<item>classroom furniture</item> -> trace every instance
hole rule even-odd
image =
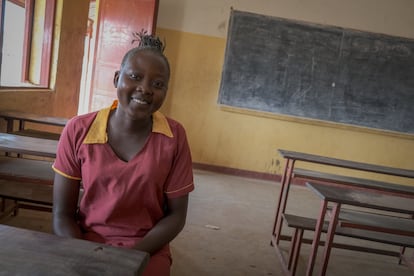
[[[36,114],[25,112],[16,111],[8,110],[0,111],[0,118],[7,120],[7,133],[11,133],[26,136],[51,139],[58,140],[61,134],[55,133],[50,132],[31,129],[26,128],[26,122],[34,123],[37,124],[55,126],[60,127],[64,127],[69,120],[66,118],[50,116],[44,116]],[[15,122],[17,122],[17,129],[15,129]]]
[[[42,211],[46,211],[51,212],[53,204],[53,185],[40,185],[35,183],[0,179],[0,197],[4,199],[9,199],[14,201],[14,204],[6,204],[6,202],[2,203],[0,215],[0,220],[6,217],[12,213],[16,216],[19,208],[23,208]]]
[[[25,154],[43,157],[48,157],[55,158],[56,156],[57,145],[58,141],[50,139],[39,138],[24,136],[17,135],[8,133],[0,133],[0,151],[12,153]]]
[[[282,224],[282,218],[281,214],[285,212],[290,186],[292,180],[293,172],[296,161],[306,162],[349,169],[376,173],[381,174],[397,176],[401,177],[414,178],[414,170],[409,170],[384,166],[365,163],[328,157],[317,155],[279,149],[278,151],[282,157],[286,159],[284,170],[281,181],[281,190],[280,192],[276,210],[276,215],[272,235],[273,233],[273,240],[276,245],[279,243]],[[390,185],[388,189],[392,190],[393,185]],[[401,185],[396,186],[397,192]],[[412,189],[408,187],[407,190],[409,191]]]
[[[375,191],[368,189],[365,190],[355,189],[345,186],[335,186],[307,182],[307,187],[321,198],[321,206],[319,216],[317,220],[310,257],[309,257],[306,275],[313,275],[313,271],[317,254],[322,230],[326,218],[329,222],[327,228],[327,232],[325,241],[322,268],[320,274],[325,276],[328,264],[333,241],[339,219],[341,209],[342,205],[347,205],[391,212],[414,215],[414,198],[410,198],[393,195],[383,194],[379,195]],[[414,238],[414,220],[403,218],[393,217],[395,223],[386,224],[379,228],[372,227],[371,230],[398,234],[402,234],[400,230],[405,229],[405,234]],[[327,214],[328,202],[333,206],[329,216]],[[370,220],[362,220],[358,222],[363,226],[365,223],[369,224]],[[387,227],[387,231],[381,230]]]
[[[4,225],[0,225],[0,242],[1,246],[0,255],[0,264],[1,272],[12,275],[112,275],[141,275],[145,268],[149,260],[149,254],[144,252],[132,249],[119,248],[83,240],[66,238],[59,237],[51,234],[13,227]]]
[[[23,208],[50,211],[51,207],[49,200],[45,201],[43,195],[48,192],[51,195],[53,191],[52,187],[54,175],[52,168],[52,161],[35,159],[38,157],[56,158],[57,145],[58,141],[49,139],[37,138],[6,133],[0,133],[0,151],[10,153],[15,153],[19,156],[26,154],[35,157],[33,159],[13,157],[9,155],[5,156],[0,156],[0,179],[4,180],[1,185],[0,194],[1,201],[0,210],[0,218],[4,217],[12,212],[16,215],[19,208]],[[13,204],[7,205],[7,199],[14,199]]]
[[[315,231],[317,223],[317,219],[289,214],[283,214],[284,221],[288,227],[293,228],[293,233],[287,262],[282,264],[286,274],[295,275],[300,254],[301,246],[303,243],[308,242],[304,237],[304,231]],[[402,248],[414,248],[414,237],[401,236],[393,233],[388,233],[392,230],[383,231],[384,227],[380,228],[381,232],[376,232],[374,236],[371,230],[360,229],[364,227],[344,227],[342,223],[344,211],[342,207],[339,217],[339,222],[335,231],[335,235],[368,241],[398,246]],[[332,242],[332,247],[336,248],[354,250],[370,253],[380,254],[389,256],[398,257],[400,260],[399,265],[403,260],[414,271],[414,263],[409,260],[404,254],[404,250],[397,252],[384,249],[367,247],[366,246],[348,245]],[[328,229],[328,223],[326,220],[322,227],[322,232],[326,233]],[[389,217],[388,219],[395,220],[400,218]],[[355,216],[352,216],[352,222],[355,223]],[[366,221],[364,222],[363,226],[365,225]]]
[[[346,160],[288,150],[279,149],[278,152],[286,161],[281,181],[281,187],[276,207],[276,210],[271,239],[271,244],[275,249],[283,266],[287,263],[282,254],[279,244],[280,240],[289,240],[293,237],[282,235],[283,214],[285,214],[290,187],[294,174],[296,162],[304,162],[334,167],[344,168],[352,170],[363,171],[408,178],[414,178],[414,170],[409,170]],[[407,196],[414,194],[414,187],[357,178],[341,176],[319,172],[307,171],[297,171],[299,176],[305,178],[320,180],[327,184],[339,184],[351,186],[355,188],[370,188],[379,191],[400,194]],[[376,250],[370,250],[363,248],[359,248],[355,247],[354,249],[364,251],[373,252]],[[377,252],[381,253],[391,254],[386,252]],[[354,247],[348,246],[349,250]]]

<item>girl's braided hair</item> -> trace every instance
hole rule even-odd
[[[162,53],[164,52],[165,46],[165,40],[164,43],[157,37],[152,35],[148,35],[146,30],[141,30],[141,32],[134,32],[133,35],[136,38],[131,41],[132,45],[133,43],[138,41],[139,45],[136,47],[143,49],[143,48],[147,48],[160,51]]]
[[[168,69],[170,72],[170,68],[168,60],[164,54],[164,51],[166,43],[161,41],[159,37],[149,34],[144,30],[139,31],[141,32],[134,32],[133,34],[134,38],[131,43],[132,44],[136,42],[138,42],[138,46],[135,47],[129,50],[125,55],[122,60],[121,67],[122,68],[128,59],[133,55],[139,51],[145,50],[149,50],[160,55],[163,58],[167,65]]]

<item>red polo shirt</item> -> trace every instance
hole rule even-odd
[[[191,155],[184,128],[177,122],[165,116],[159,112],[153,113],[153,127],[144,147],[137,155],[127,162],[119,159],[107,142],[107,136],[106,129],[110,110],[117,107],[117,100],[111,107],[95,112],[75,117],[69,121],[62,133],[58,146],[57,155],[53,168],[57,173],[69,178],[82,180],[84,193],[80,203],[79,218],[85,239],[117,246],[131,247],[151,229],[163,216],[163,208],[166,197],[170,198],[179,197],[187,194],[194,189]]]

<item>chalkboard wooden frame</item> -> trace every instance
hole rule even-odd
[[[393,36],[309,23],[239,11],[231,9],[226,49],[218,100],[219,105],[256,111],[349,125],[414,135],[414,39]]]

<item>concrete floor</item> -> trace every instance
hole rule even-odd
[[[244,178],[199,170],[195,170],[195,191],[191,193],[187,223],[184,229],[172,243],[173,261],[172,276],[247,275],[284,275],[274,248],[270,246],[270,239],[277,198],[279,191],[279,184],[274,182]],[[326,275],[344,276],[353,275],[398,276],[414,275],[405,265],[398,265],[398,261],[395,257],[338,249],[333,248]],[[287,210],[298,214],[316,216],[319,208],[319,199],[304,187],[295,185],[291,190]],[[47,232],[51,232],[51,214],[37,211],[21,210],[18,216],[6,219],[1,223]],[[348,238],[343,238],[339,241],[361,245],[365,244],[377,248],[398,250],[397,247],[385,245]],[[299,262],[297,275],[304,275],[305,267],[311,245],[303,245]],[[287,241],[281,241],[281,246],[287,250],[289,245]],[[287,227],[283,227],[284,232],[288,232]],[[314,270],[319,272],[319,265]],[[307,235],[311,237],[311,231]]]

